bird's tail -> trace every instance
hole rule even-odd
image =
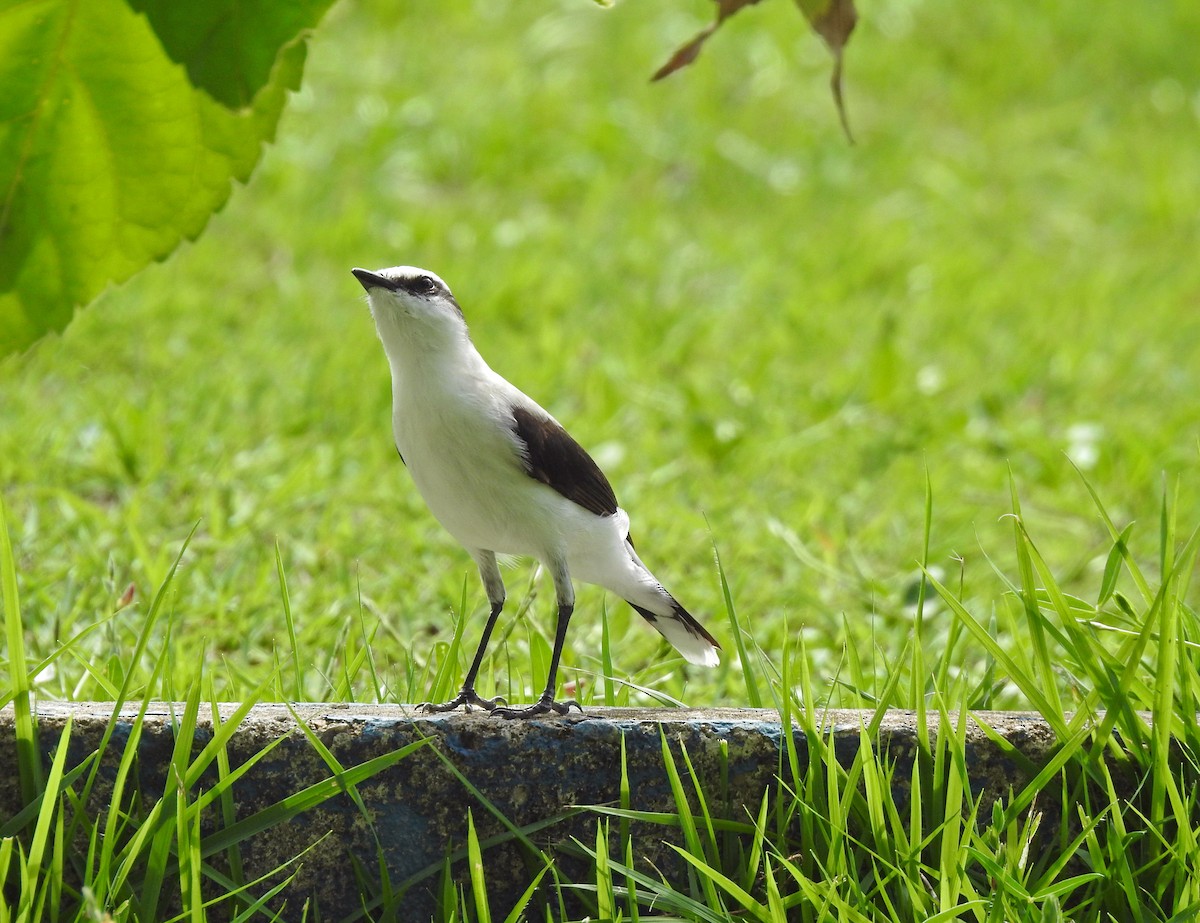
[[[711,667],[719,664],[718,652],[720,644],[702,625],[669,594],[663,591],[670,608],[669,614],[659,614],[632,602],[631,607],[641,615],[680,652],[688,662],[698,665]]]

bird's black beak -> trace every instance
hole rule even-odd
[[[350,270],[366,291],[369,291],[374,288],[394,289],[395,287],[391,281],[373,272],[359,268],[355,268]]]

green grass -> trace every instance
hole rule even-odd
[[[428,516],[389,444],[387,368],[349,267],[410,261],[436,268],[458,292],[485,356],[566,422],[609,472],[649,563],[690,608],[710,618],[725,606],[709,560],[715,535],[744,621],[763,650],[779,650],[786,624],[803,631],[822,675],[831,676],[845,644],[897,649],[912,626],[926,476],[939,498],[926,563],[986,600],[1002,590],[981,551],[1004,542],[1009,470],[1068,589],[1102,566],[1108,545],[1066,456],[1076,457],[1120,521],[1150,531],[1164,473],[1186,522],[1198,520],[1200,345],[1195,91],[1200,72],[1187,40],[1199,24],[1189,9],[1040,10],[1032,23],[1006,12],[896,3],[868,12],[851,48],[848,93],[860,144],[843,142],[825,89],[826,57],[787,3],[767,3],[731,20],[692,69],[653,87],[645,78],[709,10],[598,9],[579,0],[534,6],[487,2],[470,11],[415,3],[397,20],[387,4],[339,5],[316,40],[306,80],[259,172],[199,241],[86,310],[66,336],[0,368],[0,479],[11,514],[31,649],[39,656],[113,608],[131,582],[135,602],[82,642],[84,659],[101,664],[132,641],[148,600],[189,531],[199,524],[169,606],[176,656],[165,672],[183,690],[204,645],[226,665],[213,679],[218,696],[234,697],[283,656],[288,697],[376,697],[374,682],[343,693],[344,658],[360,655],[366,626],[384,699],[406,697],[427,665],[406,660],[452,637],[454,610],[478,625],[486,604],[468,559]],[[744,687],[742,671],[646,670],[663,652],[627,607],[608,601],[615,667],[688,702],[715,701]],[[544,594],[523,620],[504,620],[518,694],[536,691],[526,645],[551,631]],[[599,667],[602,593],[583,590],[566,671]],[[107,696],[73,657],[36,681],[44,696]],[[527,571],[507,571],[514,604],[526,596]],[[293,615],[279,606],[276,542]],[[928,641],[947,620],[928,614]],[[494,677],[509,693],[507,666]]]
[[[1166,573],[1146,571],[1097,498],[1094,512],[1110,531],[1113,551],[1092,602],[1066,593],[1037,549],[1013,494],[1015,573],[996,572],[1009,589],[1000,598],[1002,631],[986,628],[957,592],[931,577],[930,590],[949,610],[951,642],[927,658],[919,628],[881,670],[850,649],[836,680],[842,698],[863,709],[857,752],[835,759],[833,732],[823,725],[830,689],[816,683],[802,635],[764,659],[760,680],[797,736],[786,738],[777,779],[757,805],[730,805],[719,789],[699,784],[687,747],[662,735],[662,758],[676,807],[670,814],[633,810],[624,768],[618,804],[570,807],[561,816],[596,815],[594,843],[557,836],[556,817],[518,828],[436,746],[432,752],[505,831],[482,841],[469,813],[465,844],[450,847],[445,860],[401,881],[392,881],[380,840],[377,869],[359,869],[363,907],[335,919],[405,920],[406,894],[441,877],[439,920],[489,921],[487,849],[517,839],[536,863],[521,897],[503,919],[658,919],[721,921],[737,914],[753,920],[915,920],[1032,921],[1187,920],[1200,911],[1200,786],[1200,616],[1186,600],[1200,556],[1200,527],[1181,537],[1174,506],[1162,499],[1159,556]],[[47,770],[35,765],[29,724],[17,724],[19,768],[38,790],[24,811],[0,825],[0,879],[8,883],[0,921],[127,919],[307,919],[310,909],[282,903],[298,856],[262,878],[246,880],[239,845],[336,795],[347,794],[372,832],[372,815],[357,787],[429,743],[426,739],[355,766],[346,767],[298,720],[331,775],[236,821],[231,787],[279,742],[232,769],[225,748],[246,712],[278,683],[277,668],[223,721],[215,712],[213,738],[200,748],[194,738],[203,698],[213,699],[211,672],[191,684],[179,705],[169,783],[163,793],[140,791],[133,768],[144,712],[172,655],[168,646],[150,655],[153,667],[105,805],[90,796],[113,722],[96,752],[68,771],[65,758],[72,727],[68,721]],[[1044,766],[1036,766],[989,728],[987,714],[968,717],[1001,683],[1013,686],[1058,732],[1059,745]],[[965,738],[975,721],[1027,775],[1007,791],[977,791],[967,762]],[[877,731],[887,710],[911,708],[937,725],[908,759],[877,745]],[[659,836],[660,827],[689,872],[687,884],[670,883],[638,859]],[[969,650],[982,650],[996,661],[985,685],[954,666]],[[153,636],[177,572],[177,559],[156,595],[140,637]],[[570,854],[590,858],[595,878],[572,880],[559,873],[555,858]],[[1043,687],[1047,676],[1069,678],[1070,708]],[[1131,600],[1111,591],[1117,569],[1139,590]],[[6,608],[7,632],[22,636],[19,606]],[[0,554],[0,578],[11,583],[15,560]],[[198,781],[215,762],[218,780],[204,791]],[[349,683],[369,672],[360,657]],[[736,632],[732,600],[725,621]]]
[[[784,783],[823,801],[771,799],[770,834],[745,817],[746,866],[722,872],[772,914],[821,903],[850,920],[892,903],[930,913],[987,899],[981,880],[1006,883],[980,920],[1077,905],[1097,920],[1120,900],[1194,902],[1178,871],[1197,857],[1191,840],[1157,841],[1163,818],[1194,816],[1191,791],[1171,773],[1154,773],[1145,805],[1114,811],[1097,761],[1117,734],[1149,765],[1164,767],[1172,737],[1195,744],[1194,524],[1200,523],[1200,176],[1195,157],[1200,104],[1199,12],[1190,6],[963,8],[938,0],[872,5],[848,50],[846,91],[858,145],[844,143],[826,89],[828,60],[790,3],[764,3],[729,21],[690,70],[652,87],[648,75],[712,13],[709,4],[482,3],[343,3],[315,39],[305,81],[259,171],[196,243],[99,299],[62,338],[0,365],[0,483],[15,564],[4,579],[7,690],[28,740],[27,698],[416,701],[450,695],[465,668],[487,608],[469,560],[428,516],[390,445],[387,369],[350,266],[428,265],[450,281],[490,362],[560,417],[609,472],[648,564],[722,639],[726,656],[714,672],[684,667],[624,604],[582,587],[562,672],[581,702],[761,703],[808,715],[802,706],[1038,708],[1058,729],[1094,801],[1074,847],[1105,879],[1044,895],[1073,871],[1018,862],[1035,813],[977,832],[950,808],[973,809],[949,747],[931,743],[920,812],[900,818],[869,799],[888,769],[872,754],[852,776],[785,774]],[[526,567],[506,571],[510,598],[479,691],[529,701],[549,657],[552,601]],[[127,859],[194,839],[195,808],[184,795],[123,830],[148,837]],[[605,902],[627,901],[629,843],[617,836],[601,864]],[[795,859],[779,818],[791,815],[809,831],[844,831],[816,858]],[[894,872],[896,884],[860,894],[863,861]],[[45,792],[54,769],[25,754],[22,783]],[[28,863],[33,838],[0,844],[0,867]],[[1116,826],[1142,831],[1127,837],[1155,856],[1121,858]],[[731,892],[698,868],[699,904]],[[937,868],[935,903],[908,892]],[[866,824],[869,840],[845,840],[848,818]],[[43,844],[71,819],[47,812]],[[1099,708],[1106,717],[1083,737],[1083,719]]]

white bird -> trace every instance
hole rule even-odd
[[[555,702],[557,669],[575,599],[572,578],[604,587],[625,599],[692,664],[716,666],[718,642],[669,594],[639,559],[629,535],[629,519],[597,464],[547,411],[491,369],[474,347],[461,308],[442,279],[428,270],[404,266],[372,271],[356,268],[351,271],[363,287],[391,370],[394,444],[432,514],[474,558],[492,610],[460,693],[450,702],[421,706],[432,712],[476,705],[508,718],[567,712],[570,702]],[[488,642],[506,598],[496,554],[530,556],[540,561],[553,578],[558,604],[557,625],[547,684],[537,704],[524,709],[502,707],[477,695],[474,685]]]

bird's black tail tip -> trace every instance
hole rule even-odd
[[[681,605],[668,595],[672,609],[671,615],[660,615],[632,602],[628,603],[671,643],[690,662],[713,667],[719,662],[716,653],[721,647],[718,641]]]

